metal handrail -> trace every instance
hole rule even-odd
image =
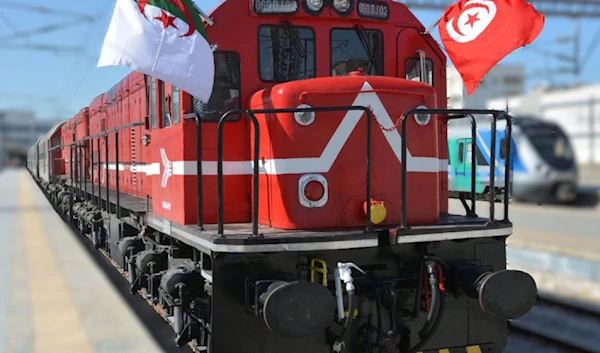
[[[197,171],[196,175],[197,189],[197,226],[200,230],[204,229],[203,224],[203,205],[202,168],[202,139],[201,118],[195,113],[190,113],[183,116],[183,120],[190,119],[194,119],[196,126],[196,163]]]
[[[100,138],[104,137],[105,141],[106,175],[106,208],[110,213],[109,181],[108,166],[109,162],[108,137],[111,133],[115,133],[116,170],[116,213],[118,218],[120,218],[120,189],[118,172],[119,160],[119,145],[118,141],[119,131],[129,128],[145,125],[145,122],[136,122],[118,126],[91,136],[87,136],[81,139],[65,144],[56,145],[47,151],[52,151],[59,148],[70,147],[70,158],[69,156],[70,168],[71,194],[70,201],[71,213],[73,205],[73,190],[75,181],[74,176],[74,156],[75,158],[75,163],[78,163],[77,169],[81,174],[81,166],[79,166],[79,158],[80,149],[86,149],[89,147],[82,142],[91,141],[91,150],[93,153],[93,139],[97,138],[98,144],[98,152],[100,149]],[[101,167],[101,157],[99,152],[98,165],[98,176],[100,179]],[[101,186],[99,181],[98,195],[99,199],[98,203],[100,204],[101,192]],[[85,187],[86,201],[87,199],[87,181],[86,179]],[[94,197],[93,178],[92,180],[92,198]],[[78,149],[73,157],[73,151],[74,147]],[[76,178],[78,182],[81,182],[80,178]],[[92,165],[92,178],[93,176],[93,163]],[[81,184],[78,189],[81,190]],[[71,214],[71,221],[73,219]]]
[[[369,108],[362,106],[335,106],[333,107],[289,108],[275,109],[260,109],[256,110],[234,109],[223,114],[218,123],[217,156],[218,212],[218,235],[223,236],[224,232],[224,224],[223,219],[224,215],[223,184],[223,130],[225,122],[232,116],[237,114],[244,115],[251,119],[254,126],[254,132],[255,136],[254,141],[253,174],[254,178],[253,185],[253,204],[252,227],[253,235],[258,236],[258,196],[259,192],[258,188],[259,170],[258,164],[259,158],[259,143],[260,129],[255,114],[274,114],[281,113],[314,112],[355,111],[362,111],[367,114],[366,161],[366,199],[369,203],[371,199],[371,142],[373,113]],[[371,219],[371,208],[367,206],[367,231],[373,231]]]
[[[506,111],[492,110],[464,109],[410,109],[401,116],[402,126],[402,183],[401,187],[402,213],[402,221],[401,228],[408,228],[407,217],[407,181],[407,128],[406,119],[411,115],[420,113],[429,114],[436,114],[447,115],[452,114],[465,116],[470,115],[492,115],[492,132],[490,172],[490,212],[488,224],[494,224],[496,221],[494,216],[495,212],[495,150],[496,125],[498,117],[503,116],[507,121],[507,140],[509,141],[507,151],[508,157],[505,167],[505,180],[504,207],[504,217],[503,222],[509,222],[508,213],[508,191],[510,187],[510,143],[512,136],[512,118]],[[472,174],[474,174],[475,164],[472,164]],[[472,194],[472,200],[474,205],[474,199]]]

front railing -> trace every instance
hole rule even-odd
[[[236,109],[226,112],[220,119],[218,123],[217,152],[217,175],[218,199],[217,232],[219,236],[224,236],[224,202],[223,190],[224,186],[223,173],[223,132],[226,121],[231,117],[239,114],[248,117],[252,122],[254,129],[253,184],[252,236],[258,236],[259,173],[260,128],[255,114],[269,114],[286,113],[317,112],[360,111],[365,112],[367,119],[366,148],[366,187],[365,185],[366,200],[371,200],[371,142],[373,113],[369,108],[362,106],[336,106],[331,107],[292,108],[276,109],[264,109],[254,110]],[[198,173],[198,197],[199,201],[198,214],[198,227],[202,228],[201,201],[202,190],[201,157],[201,126],[200,118],[195,116],[197,127],[197,135],[198,153],[197,157]],[[373,231],[371,219],[371,210],[368,206],[366,216],[367,220],[366,231]]]
[[[83,190],[83,200],[88,201],[87,184],[87,172],[85,167],[85,163],[87,158],[85,151],[90,147],[90,168],[91,172],[90,177],[92,181],[91,186],[91,196],[92,202],[97,199],[97,206],[101,207],[102,199],[101,195],[102,189],[100,178],[101,174],[102,160],[100,151],[101,147],[100,140],[104,137],[105,145],[105,161],[106,169],[105,192],[106,197],[105,204],[105,209],[110,212],[109,175],[109,135],[114,133],[115,139],[115,168],[116,178],[115,182],[116,196],[116,215],[120,219],[120,192],[119,169],[119,131],[126,129],[145,125],[145,122],[136,122],[119,126],[78,140],[67,144],[54,146],[48,151],[52,151],[56,149],[69,148],[70,180],[70,216],[72,222],[73,220],[73,211],[75,187],[77,183],[77,195],[80,196]],[[93,151],[94,139],[97,143],[98,159],[97,168],[99,181],[98,184],[98,196],[95,195],[94,172],[94,156]],[[90,141],[89,147],[85,142]],[[56,174],[51,176],[56,179]]]
[[[231,116],[240,114],[249,118],[254,126],[253,185],[252,236],[258,236],[259,177],[260,127],[255,114],[273,114],[282,113],[358,111],[364,112],[360,118],[367,117],[365,176],[366,174],[365,196],[367,201],[371,199],[371,168],[372,122],[374,116],[370,108],[362,106],[338,106],[334,107],[320,107],[252,110],[240,109],[231,110],[222,115],[218,123],[217,135],[217,234],[224,236],[224,188],[223,155],[224,147],[223,134],[225,124]],[[409,116],[420,113],[445,115],[450,119],[470,117],[472,123],[471,190],[471,208],[461,199],[469,217],[475,215],[476,193],[475,189],[477,145],[476,140],[476,121],[473,115],[492,115],[492,130],[491,155],[495,157],[496,147],[496,125],[499,117],[504,117],[507,121],[507,139],[511,142],[512,132],[512,117],[503,111],[491,110],[447,109],[413,109],[406,112],[401,116],[402,126],[401,132],[402,140],[401,193],[401,224],[399,229],[409,228],[407,217],[408,204],[407,199],[407,142],[408,129],[406,121]],[[97,151],[100,151],[100,139],[105,138],[105,154],[106,176],[105,184],[106,200],[106,209],[110,211],[109,184],[109,135],[114,133],[115,138],[116,172],[116,203],[117,217],[120,217],[119,152],[118,135],[121,130],[145,125],[145,122],[137,122],[116,127],[71,143],[54,147],[49,150],[70,147],[70,188],[74,188],[76,182],[82,183],[81,176],[85,168],[79,165],[88,147],[85,142],[89,140],[91,150],[94,151],[94,139],[97,143]],[[202,119],[196,114],[186,114],[183,119],[194,119],[196,123],[197,181],[197,227],[204,229],[202,199],[203,194],[202,175]],[[490,158],[490,212],[488,224],[495,224],[495,158]],[[101,154],[98,152],[98,194],[96,199],[94,183],[92,182],[92,200],[97,199],[100,207],[102,187],[100,180],[102,162]],[[509,191],[510,181],[510,170],[511,144],[508,143],[505,170],[505,189]],[[371,207],[366,208],[366,232],[374,231],[371,219]],[[504,192],[504,222],[508,222],[508,214],[509,194]],[[91,177],[92,181],[94,177],[94,154],[90,152],[91,158]],[[87,182],[83,182],[78,189],[86,188],[85,197],[87,201]],[[71,190],[71,209],[73,205],[73,190]],[[79,170],[75,178],[75,168]]]
[[[505,170],[505,188],[503,204],[504,204],[504,213],[503,222],[509,222],[508,214],[510,178],[510,167],[512,127],[512,118],[506,111],[489,110],[450,109],[413,109],[404,113],[401,118],[402,122],[402,176],[401,195],[402,203],[402,223],[401,228],[408,228],[407,219],[407,177],[407,128],[406,119],[413,114],[431,114],[446,115],[449,120],[461,118],[470,117],[472,122],[472,144],[473,148],[472,152],[471,175],[471,208],[462,200],[468,215],[475,216],[476,193],[475,189],[476,179],[476,158],[477,152],[476,129],[476,121],[473,115],[492,115],[491,128],[490,175],[489,188],[490,192],[489,207],[489,215],[488,224],[493,224],[496,222],[495,217],[495,176],[496,128],[498,117],[504,117],[507,122],[507,144]]]
[[[259,193],[258,186],[259,168],[260,128],[255,114],[267,114],[309,112],[364,111],[367,118],[366,157],[366,200],[371,200],[371,159],[372,121],[374,117],[371,109],[363,106],[337,106],[331,107],[293,108],[252,110],[238,109],[231,110],[222,115],[218,123],[217,152],[217,191],[218,195],[217,204],[218,211],[217,220],[217,232],[219,236],[224,236],[223,155],[223,133],[224,125],[230,117],[238,114],[247,116],[251,121],[254,127],[253,190],[252,234],[258,237],[258,215]],[[491,110],[445,109],[412,109],[402,114],[402,154],[401,189],[401,229],[409,228],[407,217],[407,162],[407,127],[406,120],[410,115],[418,113],[447,115],[448,119],[454,119],[470,117],[472,124],[471,130],[473,145],[471,168],[471,208],[461,199],[469,217],[475,216],[476,204],[476,161],[477,151],[476,134],[477,126],[474,115],[492,115],[492,138],[491,155],[494,156],[496,151],[496,125],[499,117],[505,117],[507,121],[507,139],[511,140],[512,117],[503,111]],[[189,114],[186,118],[195,118],[197,130],[197,167],[198,205],[197,226],[203,230],[202,217],[202,177],[201,118],[194,114]],[[490,212],[488,224],[495,224],[495,181],[493,171],[490,175]],[[505,172],[505,189],[509,190],[510,180],[510,144],[508,144]],[[366,223],[366,231],[372,231],[371,210],[367,206]],[[508,193],[504,193],[504,222],[508,222]],[[490,169],[495,171],[495,158],[491,158]]]

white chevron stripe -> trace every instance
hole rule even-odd
[[[277,175],[288,174],[325,173],[331,169],[349,138],[364,114],[362,111],[348,111],[319,157],[299,158],[283,158],[260,161],[259,172],[263,174]],[[365,82],[361,90],[365,91],[358,94],[352,105],[359,106],[371,107],[378,122],[383,126],[393,126],[394,124],[385,107],[369,83]],[[407,149],[407,172],[425,172],[429,173],[448,172],[448,160],[431,157],[422,157],[414,156]],[[253,173],[253,161],[223,161],[223,175],[249,175]],[[385,131],[374,128],[373,131],[381,131],[394,153],[398,161],[402,163],[402,139],[398,131]],[[172,175],[197,175],[196,161],[172,161]],[[202,169],[203,175],[217,175],[217,161],[202,161]],[[138,173],[143,171],[147,175],[159,175],[161,168],[160,163],[156,162],[137,169]],[[109,169],[115,170],[114,163],[112,169],[109,163]],[[120,166],[119,170],[123,170]]]

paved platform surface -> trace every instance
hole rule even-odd
[[[572,206],[565,206],[548,204],[522,203],[510,203],[509,210],[509,218],[513,223],[513,234],[509,238],[507,242],[509,246],[529,248],[578,257],[594,261],[600,261],[600,205]],[[479,201],[475,204],[477,214],[482,217],[489,217],[489,202]],[[459,201],[452,199],[450,203],[450,211],[460,213],[465,213]],[[495,204],[495,219],[503,219],[503,206],[500,202]]]
[[[102,352],[121,353],[138,352],[151,353],[164,351],[140,319],[127,304],[114,285],[101,270],[81,243],[53,209],[31,177],[24,169],[6,169],[0,173],[0,226],[2,242],[0,248],[0,353],[75,353]]]
[[[579,165],[579,182],[584,185],[591,186],[600,186],[600,164],[592,165],[589,164],[585,165]]]
[[[600,206],[596,203],[566,206],[547,204],[515,203],[510,204],[509,218],[513,223],[513,233],[507,240],[507,267],[523,270],[531,274],[535,279],[539,289],[546,292],[555,292],[578,299],[600,303]],[[489,217],[489,206],[487,202],[479,201],[476,206],[477,215],[485,217]],[[450,200],[452,212],[462,212],[462,206],[458,200]],[[502,204],[496,203],[495,218],[500,220],[503,216]]]

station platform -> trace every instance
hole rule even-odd
[[[0,327],[0,353],[70,353],[107,352],[132,353],[137,352],[152,353],[165,351],[159,341],[149,328],[145,317],[136,312],[128,303],[129,299],[120,293],[117,287],[90,254],[83,243],[56,213],[35,182],[25,169],[6,169],[0,172],[0,226],[3,241],[0,247]],[[155,320],[162,320],[154,311]],[[153,310],[146,304],[149,311]]]
[[[528,204],[511,202],[509,209],[509,218],[513,225],[513,233],[507,240],[507,246],[517,248],[522,248],[558,254],[596,262],[600,262],[600,217],[600,205],[589,207],[570,207],[547,204]],[[481,217],[489,218],[489,203],[485,201],[476,201],[476,213]],[[450,211],[461,214],[466,213],[459,201],[454,199],[450,201]],[[503,203],[495,203],[495,219],[503,219]]]
[[[561,205],[511,202],[509,209],[509,218],[513,223],[513,233],[507,240],[507,267],[528,272],[535,280],[539,290],[552,293],[556,293],[586,301],[600,303],[600,234],[600,208],[599,204],[585,205]],[[489,202],[478,201],[476,213],[482,217],[489,217]],[[495,203],[495,219],[503,219],[503,204]],[[458,200],[451,200],[450,204],[453,212],[460,213],[462,206]]]

